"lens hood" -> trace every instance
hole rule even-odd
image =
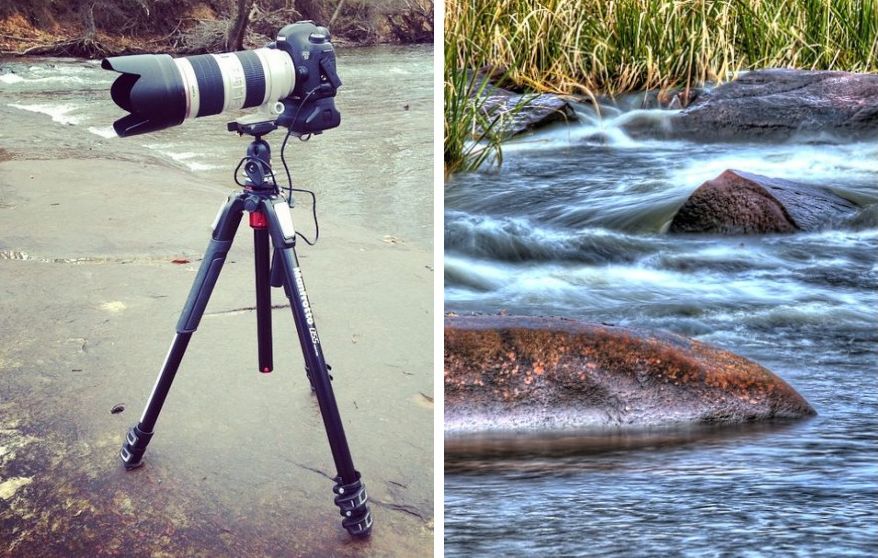
[[[101,61],[101,68],[122,73],[111,86],[111,97],[116,104],[130,114],[114,122],[113,126],[118,136],[125,137],[159,130],[181,124],[186,116],[186,94],[182,77],[171,56],[165,54],[159,55],[144,54],[106,58]]]

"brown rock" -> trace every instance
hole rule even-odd
[[[735,234],[783,233],[819,230],[851,217],[858,209],[853,203],[827,190],[787,180],[768,177],[735,170],[727,170],[716,178],[701,185],[678,210],[671,222],[669,232],[676,233],[699,232]]]
[[[447,317],[445,323],[445,435],[453,438],[528,433],[552,433],[589,430],[616,432],[621,428],[642,428],[677,424],[738,423],[780,418],[797,418],[816,414],[808,402],[779,377],[750,360],[700,342],[667,333],[646,333],[565,319],[510,316]]]

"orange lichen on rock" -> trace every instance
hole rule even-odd
[[[810,405],[783,380],[749,359],[693,340],[667,333],[647,333],[565,319],[506,316],[447,317],[445,328],[445,385],[446,419],[452,423],[463,416],[506,417],[510,423],[531,425],[532,421],[551,421],[563,415],[564,425],[576,424],[578,415],[586,421],[602,416],[611,425],[651,425],[672,422],[742,422],[778,417],[791,418],[815,414]]]

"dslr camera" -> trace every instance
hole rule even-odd
[[[111,86],[111,95],[114,102],[129,114],[114,122],[114,129],[118,136],[124,137],[156,131],[180,124],[186,119],[218,114],[230,110],[257,107],[280,125],[297,134],[316,134],[340,124],[340,115],[333,99],[342,83],[337,74],[335,53],[328,29],[309,21],[301,21],[282,27],[275,41],[262,48],[221,54],[209,54],[175,58],[165,54],[146,54],[104,58],[101,63],[102,68],[122,73]]]

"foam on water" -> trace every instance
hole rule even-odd
[[[189,160],[194,158],[198,156],[198,154],[193,152],[167,152],[166,154],[174,160],[180,162]]]
[[[23,77],[17,73],[0,74],[0,83],[16,86],[16,89],[40,89],[50,85],[52,89],[57,90],[73,86],[80,88],[83,86],[94,85],[94,80],[87,77],[76,75],[53,75],[41,77]]]
[[[828,145],[794,144],[779,145],[741,146],[723,153],[697,154],[681,169],[675,171],[670,177],[674,182],[694,188],[706,181],[716,177],[727,169],[734,169],[779,178],[812,182],[823,185],[834,186],[841,181],[848,182],[852,180],[873,180],[878,171],[878,143],[859,143],[829,146]]]
[[[22,77],[16,74],[12,73],[0,75],[0,82],[8,84],[13,84],[25,81]]]
[[[842,297],[842,300],[828,301],[797,301],[793,304],[781,304],[757,310],[750,310],[716,314],[715,319],[721,322],[758,324],[762,327],[773,327],[808,324],[820,326],[843,320],[852,323],[858,323],[868,326],[874,323],[874,317],[871,312],[863,308],[858,308]],[[876,297],[872,296],[868,299],[873,304],[877,302]]]
[[[189,170],[194,172],[211,170],[221,168],[219,165],[203,162],[204,154],[190,151],[181,151],[181,145],[172,143],[147,143],[142,147],[153,150],[163,157],[180,164]]]
[[[89,127],[88,130],[91,133],[96,135],[107,139],[117,137],[117,134],[112,126],[108,126],[100,128],[96,127]]]
[[[507,261],[570,261],[586,263],[604,263],[617,259],[619,253],[624,253],[632,258],[649,254],[654,250],[657,240],[652,237],[639,237],[603,228],[587,226],[574,229],[548,227],[524,218],[514,217],[495,217],[484,215],[469,215],[451,211],[445,214],[445,251],[465,254],[490,260]]]
[[[503,153],[525,153],[532,150],[554,150],[571,148],[581,145],[595,145],[606,146],[618,149],[636,149],[647,148],[666,149],[685,142],[672,142],[643,139],[634,139],[623,129],[625,125],[637,120],[646,120],[663,125],[680,111],[657,109],[643,109],[623,111],[611,106],[601,107],[596,112],[590,105],[572,104],[578,120],[570,123],[563,123],[548,127],[531,134],[527,134],[514,138],[503,145]]]
[[[21,110],[43,114],[50,116],[53,122],[68,125],[74,125],[82,122],[82,116],[69,114],[80,109],[80,107],[70,104],[59,103],[57,104],[39,104],[27,105],[11,103],[7,106]]]
[[[220,165],[217,165],[205,163],[184,161],[183,163],[189,170],[194,172],[203,171],[214,170],[224,168]]]

